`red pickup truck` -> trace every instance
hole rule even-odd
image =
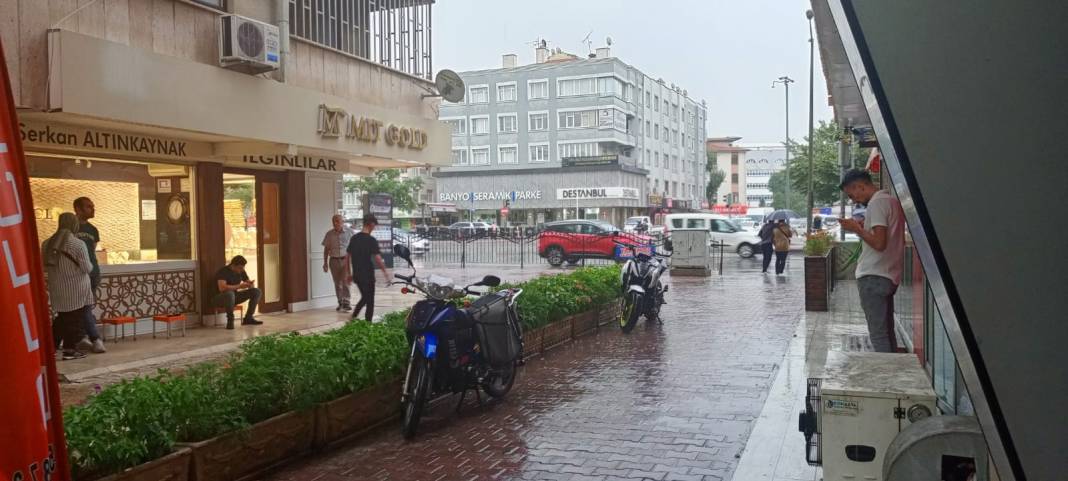
[[[547,223],[538,236],[538,252],[541,257],[546,258],[551,265],[559,266],[566,262],[573,265],[583,258],[602,259],[621,259],[629,256],[629,251],[622,253],[616,241],[652,251],[652,237],[631,233],[624,233],[610,223],[594,220],[566,220]]]

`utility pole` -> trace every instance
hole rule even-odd
[[[788,209],[790,207],[791,191],[792,188],[791,183],[790,168],[789,163],[790,157],[789,144],[790,138],[789,131],[789,84],[796,82],[787,76],[780,76],[777,80],[773,81],[772,88],[775,88],[775,85],[780,83],[784,85],[785,89],[785,117],[786,135],[784,145],[786,148],[785,166],[786,176],[786,195],[785,204]]]
[[[810,36],[809,40],[810,46],[809,107],[808,142],[808,184],[807,207],[807,224],[806,233],[811,235],[813,224],[814,194],[814,116],[813,106],[814,102],[814,55],[813,22],[814,14],[812,10],[807,10],[806,15],[809,25]]]

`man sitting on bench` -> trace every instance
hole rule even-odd
[[[250,280],[245,270],[248,261],[242,256],[238,255],[233,257],[229,264],[218,271],[215,277],[219,293],[213,298],[213,305],[226,309],[227,321],[226,329],[234,329],[234,306],[249,300],[249,305],[241,325],[259,325],[263,323],[254,318],[257,305],[261,297],[261,291],[253,286],[254,282]]]

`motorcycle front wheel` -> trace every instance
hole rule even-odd
[[[488,395],[494,398],[502,398],[510,391],[514,384],[516,377],[517,370],[515,361],[514,362],[501,369],[492,373],[482,384],[482,389]]]
[[[432,361],[424,358],[418,351],[412,358],[412,366],[407,392],[404,397],[402,428],[404,439],[411,439],[415,436],[421,415],[426,403],[431,386],[432,368]]]
[[[632,331],[636,324],[641,314],[641,295],[637,293],[629,293],[622,301],[622,305],[620,315],[620,326],[623,333],[628,333]]]

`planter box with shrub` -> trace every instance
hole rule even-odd
[[[311,450],[316,431],[315,427],[316,419],[314,408],[303,411],[286,413],[256,424],[245,430],[233,432],[205,441],[187,444],[192,450],[192,481],[228,481],[253,475],[280,462]]]
[[[806,240],[804,248],[805,257],[804,262],[805,290],[805,307],[807,311],[828,311],[830,302],[830,296],[833,280],[833,270],[832,259],[830,255],[834,241],[826,231],[818,231],[811,234]]]
[[[106,477],[99,481],[186,481],[190,477],[191,457],[192,451],[187,448],[181,448],[165,456]]]

